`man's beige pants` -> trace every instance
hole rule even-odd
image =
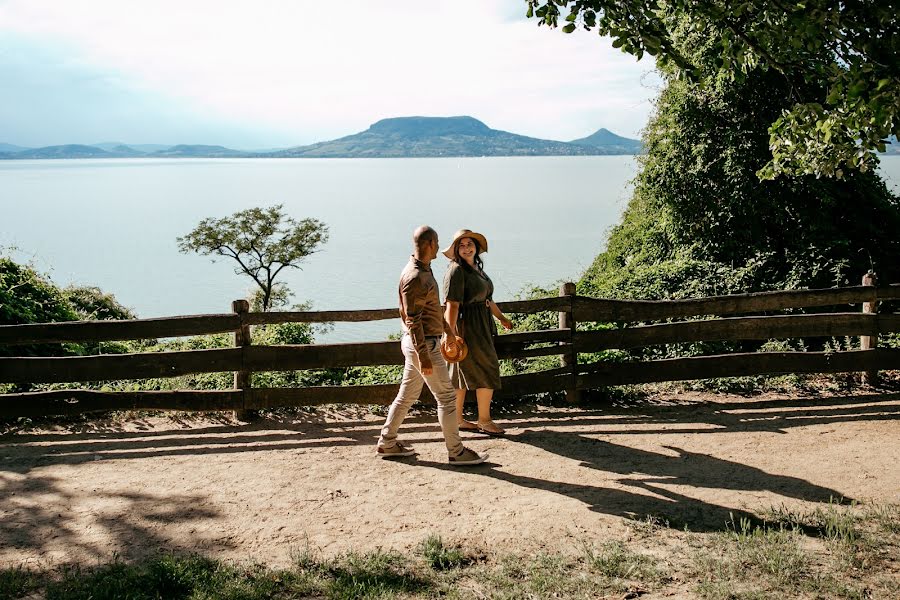
[[[438,403],[438,418],[449,454],[456,457],[463,449],[456,414],[456,391],[451,382],[447,365],[440,351],[440,337],[426,337],[426,344],[433,366],[432,374],[427,376],[422,374],[419,360],[410,336],[407,334],[402,337],[401,345],[405,358],[404,370],[399,393],[390,406],[378,443],[379,447],[390,448],[396,445],[398,431],[409,410],[418,398],[425,383]]]

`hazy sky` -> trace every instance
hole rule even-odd
[[[524,17],[525,0],[345,0],[337,4],[299,0],[0,0],[0,142],[29,146],[116,141],[128,143],[201,143],[260,149],[312,143],[357,133],[381,118],[414,115],[437,116],[471,115],[494,128],[546,139],[572,140],[604,127],[624,136],[635,137],[646,123],[659,83],[650,60],[639,62],[611,47],[609,40],[584,31],[569,35],[542,27]]]

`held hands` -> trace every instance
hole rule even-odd
[[[451,334],[445,333],[443,335],[443,339],[449,346],[454,344],[458,345],[460,340],[463,340],[459,336],[454,333]]]
[[[507,330],[511,330],[513,327],[511,320],[504,315],[499,316],[499,320],[502,326]]]

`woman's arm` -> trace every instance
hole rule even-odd
[[[488,303],[490,310],[494,317],[498,319],[503,327],[508,330],[512,329],[513,326],[511,321],[504,315],[497,305],[493,300],[489,300]]]
[[[458,337],[457,324],[460,302],[446,301],[445,308],[445,322],[450,326],[451,333],[454,337]]]

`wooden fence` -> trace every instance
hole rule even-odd
[[[865,381],[874,383],[878,370],[900,370],[900,349],[878,348],[877,335],[900,331],[900,314],[878,314],[878,301],[900,298],[900,285],[878,287],[872,274],[865,276],[862,286],[813,290],[767,292],[670,301],[643,301],[598,299],[576,295],[574,283],[564,284],[558,297],[500,303],[503,312],[524,314],[550,311],[559,313],[559,328],[508,334],[497,337],[496,346],[501,359],[560,355],[559,368],[503,377],[501,395],[510,396],[562,391],[572,400],[583,390],[613,385],[769,374],[862,372]],[[397,393],[398,384],[291,388],[253,388],[251,382],[253,372],[403,364],[398,341],[336,344],[256,346],[250,344],[250,326],[292,322],[358,322],[399,318],[396,309],[304,312],[249,312],[246,300],[234,301],[231,313],[120,321],[92,321],[0,326],[0,345],[10,345],[150,339],[234,332],[234,348],[89,356],[0,358],[0,383],[64,383],[166,377],[200,373],[235,372],[233,390],[115,391],[73,389],[0,395],[0,417],[60,415],[103,410],[149,409],[242,411],[279,407],[334,403],[389,404]],[[688,342],[732,341],[859,336],[861,349],[837,352],[757,352],[633,362],[601,361],[582,364],[578,354]],[[803,314],[764,314],[784,310],[862,305],[862,311]],[[579,330],[578,323],[614,323],[613,329]]]

